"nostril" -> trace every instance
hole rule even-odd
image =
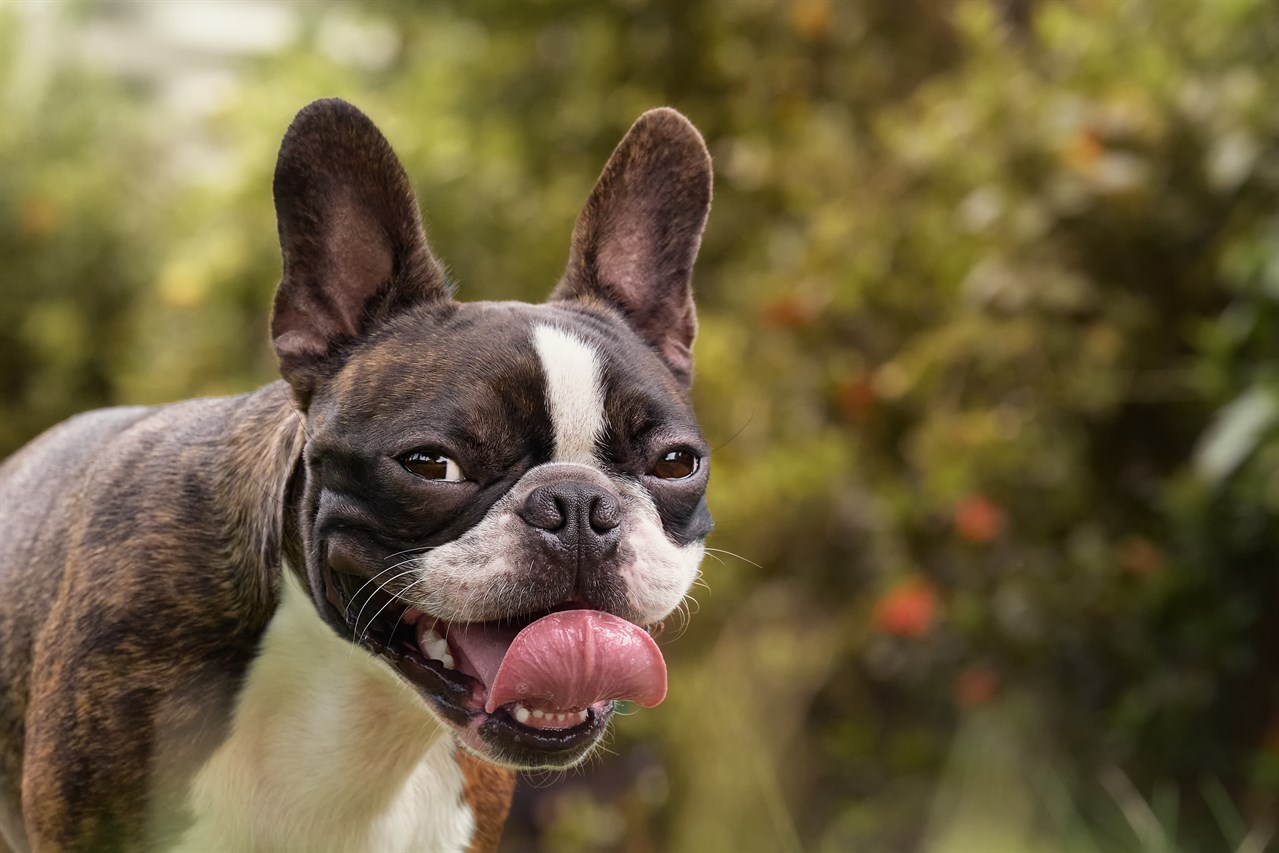
[[[604,494],[595,498],[591,503],[589,514],[589,521],[592,528],[598,533],[605,533],[618,527],[621,519],[620,507],[617,500],[612,495]]]
[[[564,526],[566,517],[562,497],[551,490],[544,487],[533,490],[518,513],[530,526],[553,532],[557,531]]]

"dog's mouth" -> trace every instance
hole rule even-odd
[[[651,635],[657,626],[642,628],[619,617],[566,602],[549,609],[492,622],[447,622],[433,617],[360,576],[325,571],[326,598],[357,642],[386,661],[456,727],[464,745],[492,760],[524,768],[572,766],[602,737],[617,701],[629,701],[650,708],[661,702],[667,690],[664,660]]]

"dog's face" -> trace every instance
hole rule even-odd
[[[711,521],[704,502],[710,456],[687,399],[694,320],[689,278],[710,202],[710,162],[698,133],[679,114],[663,109],[642,116],[615,151],[576,225],[566,274],[547,304],[454,302],[426,243],[406,176],[386,142],[365,116],[341,101],[320,101],[301,111],[282,144],[274,185],[285,268],[271,325],[282,372],[305,411],[307,438],[297,516],[306,554],[306,580],[320,614],[343,636],[385,661],[477,754],[518,767],[560,767],[579,762],[603,734],[617,699],[653,706],[665,696],[665,666],[648,633],[679,605],[695,578]]]

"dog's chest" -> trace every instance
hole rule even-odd
[[[190,805],[196,820],[176,849],[193,851],[213,849],[339,851],[464,850],[471,840],[476,819],[463,797],[463,774],[457,762],[455,740],[384,666],[331,632],[287,572],[283,600],[264,637],[261,653],[252,665],[236,707],[230,735],[199,772],[192,783]]]

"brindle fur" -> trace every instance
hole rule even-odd
[[[82,415],[50,431],[0,467],[4,537],[0,542],[0,666],[6,687],[0,713],[1,796],[8,807],[6,830],[23,838],[12,807],[22,801],[31,843],[47,849],[105,849],[162,843],[173,827],[149,824],[149,817],[179,814],[187,777],[222,739],[233,699],[276,603],[288,483],[300,454],[302,431],[283,382],[278,382],[248,396],[187,402],[153,409],[116,409]]]

